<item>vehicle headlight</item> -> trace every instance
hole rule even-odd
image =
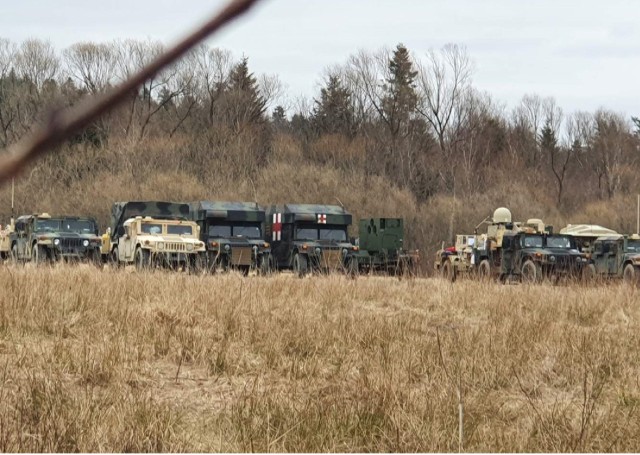
[[[186,247],[187,251],[193,251],[194,247],[195,246],[191,243],[187,243]]]
[[[162,242],[157,242],[156,245],[157,249],[164,249],[164,243]]]
[[[90,246],[89,245],[89,240],[84,240],[83,242],[83,246],[86,247]]]
[[[226,252],[227,250],[227,253],[230,249],[230,245],[228,244],[226,244],[224,248]]]
[[[60,244],[60,239],[56,238],[57,239],[54,239],[53,243],[55,246],[59,246]]]
[[[552,255],[550,256],[549,257],[549,261],[554,262],[556,261],[556,257]]]

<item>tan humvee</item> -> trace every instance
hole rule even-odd
[[[125,221],[114,250],[114,257],[119,265],[135,263],[137,269],[143,269],[156,266],[199,268],[204,257],[205,251],[205,244],[199,240],[199,226],[194,222],[190,221],[157,219],[139,216]]]

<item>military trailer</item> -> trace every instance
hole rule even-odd
[[[358,262],[358,269],[360,273],[379,271],[394,275],[415,274],[417,269],[419,258],[418,251],[408,251],[404,249],[404,230],[402,218],[368,218],[359,220],[358,252],[353,253]]]
[[[594,242],[589,261],[585,269],[584,274],[585,280],[589,281],[597,278],[608,279],[622,278],[626,282],[636,284],[640,279],[640,237],[636,234],[629,236],[618,235],[601,236]]]
[[[271,269],[271,251],[269,242],[264,241],[265,210],[256,203],[242,202],[200,201],[190,203],[190,218],[197,223],[200,229],[200,239],[205,243],[207,251],[206,258],[206,266],[209,271],[225,271],[229,269],[236,269],[247,275],[252,268],[261,274],[268,274]]]
[[[130,219],[138,216],[158,219],[189,220],[189,204],[160,201],[129,201],[127,202],[115,202],[112,207],[111,214],[111,224],[107,231],[102,237],[102,254],[103,260],[109,260],[117,264],[118,262],[115,250],[125,222]]]
[[[195,271],[201,270],[203,257],[205,252],[205,245],[199,238],[199,228],[195,222],[184,220],[158,219],[147,217],[137,216],[134,218],[130,218],[117,228],[118,234],[118,239],[114,249],[114,253],[119,265],[134,264],[138,270],[148,269],[153,267],[174,268],[182,268]]]
[[[87,261],[100,263],[100,256],[101,240],[98,234],[97,222],[91,217],[59,216],[53,217],[48,214],[44,213],[39,215],[25,215],[17,218],[14,231],[10,233],[11,253],[13,261],[31,261],[37,264],[59,261],[63,259]]]
[[[502,238],[502,245],[500,253],[500,259],[499,278],[503,281],[511,277],[519,278],[523,282],[532,284],[541,282],[545,277],[556,281],[563,277],[577,279],[582,277],[583,270],[587,263],[587,256],[578,250],[574,238],[568,235],[521,231],[505,233]]]
[[[352,222],[352,215],[339,206],[306,204],[285,204],[271,207],[267,214],[265,234],[265,241],[270,242],[272,261],[275,269],[291,269],[301,277],[312,271],[347,271],[353,274],[357,273],[358,263],[354,255],[358,248],[348,241],[348,228]]]

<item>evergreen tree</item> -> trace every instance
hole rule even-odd
[[[387,93],[382,102],[382,109],[386,123],[387,123],[394,137],[400,133],[402,129],[408,127],[410,116],[415,110],[417,105],[418,99],[415,80],[418,73],[415,69],[411,60],[408,49],[403,44],[398,44],[389,63],[390,76],[382,86]]]
[[[222,111],[222,115],[234,128],[238,128],[240,125],[249,124],[264,123],[265,119],[264,115],[266,108],[266,101],[260,92],[255,76],[249,71],[247,58],[243,58],[231,71],[221,105]]]
[[[354,135],[354,120],[355,116],[351,100],[351,95],[348,89],[342,86],[339,78],[334,75],[330,75],[325,88],[321,88],[320,99],[315,101],[315,106],[312,120],[314,127],[318,133],[341,134],[348,136]]]

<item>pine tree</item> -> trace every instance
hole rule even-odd
[[[402,129],[408,127],[410,116],[415,110],[417,105],[418,99],[415,80],[418,73],[414,68],[407,48],[403,44],[398,44],[389,63],[389,69],[390,75],[383,85],[383,87],[387,94],[383,100],[382,107],[384,118],[390,129],[394,137],[400,133]]]
[[[232,70],[230,74],[228,83],[223,96],[223,101],[221,104],[223,118],[236,129],[245,124],[250,124],[263,123],[265,120],[266,101],[261,94],[255,76],[249,71],[247,58],[243,58]]]
[[[334,75],[330,75],[325,88],[321,88],[320,99],[315,101],[315,106],[312,120],[314,127],[318,133],[341,134],[351,137],[354,133],[354,111],[351,102],[351,95],[348,89],[342,86],[339,78]]]

